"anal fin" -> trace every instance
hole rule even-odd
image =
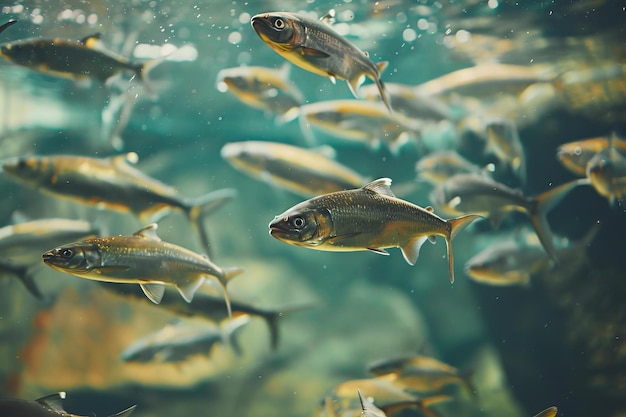
[[[160,283],[147,283],[145,284],[139,284],[142,290],[146,296],[151,301],[156,304],[160,304],[164,294],[165,289],[165,285]]]

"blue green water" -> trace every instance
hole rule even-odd
[[[146,303],[131,303],[102,289],[95,283],[40,267],[34,277],[51,302],[37,302],[15,278],[0,281],[0,396],[33,399],[56,391],[68,391],[66,410],[79,415],[109,415],[137,403],[136,416],[220,415],[243,416],[307,416],[315,414],[324,394],[345,381],[367,377],[366,364],[378,359],[418,353],[427,354],[471,373],[477,396],[452,388],[450,401],[432,407],[439,416],[531,416],[554,404],[561,416],[620,415],[626,411],[626,377],[624,285],[626,215],[622,204],[611,204],[589,187],[574,190],[547,217],[554,234],[576,242],[595,224],[601,224],[595,240],[576,260],[536,275],[528,286],[498,287],[471,282],[463,271],[463,264],[478,251],[507,239],[507,233],[529,223],[525,215],[511,214],[498,232],[487,222],[478,222],[454,239],[456,283],[449,284],[444,239],[424,246],[416,266],[407,265],[397,248],[384,257],[370,252],[338,253],[316,251],[279,242],[268,235],[268,222],[303,198],[243,175],[220,157],[220,148],[229,141],[262,140],[308,146],[297,122],[282,124],[215,88],[218,70],[243,65],[280,67],[285,61],[263,43],[248,23],[252,15],[269,11],[301,11],[321,16],[334,7],[339,28],[375,61],[389,61],[381,76],[384,82],[416,85],[479,62],[550,66],[558,72],[617,65],[618,75],[595,75],[568,91],[567,99],[519,128],[528,164],[525,195],[534,195],[575,178],[555,158],[556,146],[569,141],[624,132],[626,93],[624,69],[623,4],[617,1],[548,2],[470,1],[306,1],[208,1],[197,3],[173,1],[21,2],[2,7],[2,20],[17,19],[18,23],[1,34],[1,43],[34,37],[76,40],[98,31],[106,48],[130,56],[133,44],[187,47],[187,53],[161,63],[150,76],[157,95],[151,98],[138,88],[139,99],[122,134],[123,150],[139,154],[138,169],[174,187],[184,196],[193,197],[221,188],[235,188],[239,196],[205,221],[213,243],[212,258],[220,266],[240,266],[247,270],[228,287],[234,296],[268,307],[311,304],[315,308],[289,313],[279,320],[280,346],[271,352],[265,323],[255,318],[241,333],[242,357],[224,349],[177,366],[169,364],[127,365],[118,358],[123,347],[170,322],[172,315]],[[43,75],[0,60],[0,156],[71,154],[102,157],[118,154],[102,136],[101,114],[110,98],[108,87]],[[81,218],[103,224],[108,235],[131,234],[143,226],[131,215],[103,212],[49,196],[1,177],[1,225],[10,224],[16,210],[31,219],[53,217]],[[395,184],[414,184],[419,149],[409,147],[399,154],[329,140],[337,152],[336,159],[369,178],[390,177]],[[347,85],[293,67],[289,77],[302,91],[308,103],[352,97]],[[160,238],[202,252],[184,216],[174,212],[159,223]],[[475,136],[460,136],[459,142],[441,141],[441,148],[455,147],[479,166],[493,161]],[[402,198],[424,207],[429,205],[429,186],[422,183]],[[394,415],[422,415],[412,408]],[[128,85],[123,78],[115,87],[124,90]],[[431,136],[429,142],[436,149],[439,138]]]

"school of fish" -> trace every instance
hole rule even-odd
[[[453,51],[470,56],[476,64],[412,85],[394,81],[395,62],[379,61],[362,49],[356,32],[345,33],[346,8],[308,12],[248,10],[245,29],[256,44],[243,65],[218,67],[216,80],[201,80],[247,111],[262,113],[276,138],[236,137],[219,144],[220,161],[246,176],[238,179],[257,193],[277,197],[263,228],[263,243],[289,261],[310,268],[310,258],[387,265],[405,262],[420,274],[397,279],[445,282],[451,298],[464,278],[478,285],[522,291],[566,267],[582,267],[603,223],[598,220],[574,237],[554,233],[554,212],[578,213],[575,198],[600,195],[606,211],[622,211],[626,196],[626,144],[618,128],[626,119],[616,115],[615,129],[600,137],[560,138],[542,147],[565,168],[560,181],[542,177],[527,133],[548,111],[597,112],[581,91],[607,91],[606,107],[625,99],[610,86],[626,86],[626,67],[589,67],[508,64],[485,60],[460,44]],[[9,19],[0,27],[0,56],[12,67],[78,83],[94,81],[105,94],[101,119],[106,152],[80,149],[74,153],[61,143],[37,153],[2,151],[1,176],[19,192],[6,195],[5,204],[11,204],[12,221],[0,229],[0,276],[19,278],[32,303],[54,305],[58,296],[45,281],[53,270],[61,272],[60,286],[82,285],[118,298],[130,308],[157,311],[170,319],[159,328],[146,330],[119,352],[109,352],[120,367],[173,366],[182,374],[187,364],[227,352],[235,364],[251,350],[266,349],[260,342],[242,344],[258,317],[267,324],[270,356],[292,340],[280,327],[299,326],[298,319],[308,311],[339,308],[331,303],[292,300],[278,293],[272,304],[238,296],[251,262],[208,232],[214,218],[229,219],[218,226],[256,230],[248,221],[259,208],[240,204],[241,191],[227,178],[219,179],[211,190],[200,180],[184,192],[173,171],[150,174],[135,151],[121,151],[133,139],[121,139],[137,118],[133,111],[142,107],[133,88],[157,101],[161,90],[150,75],[171,66],[169,53],[137,60],[104,48],[107,33],[88,33],[79,41],[35,37],[11,40],[24,21]],[[309,406],[313,416],[385,417],[395,415],[456,416],[468,404],[476,404],[499,373],[490,368],[496,360],[457,361],[424,346],[395,346],[389,341],[385,358],[355,358],[367,371],[358,376],[338,369],[335,386],[310,386],[320,398]],[[65,391],[35,399],[0,398],[0,415],[10,417],[79,416],[64,410]],[[340,96],[345,87],[332,85],[345,80],[352,98],[313,100],[292,77],[297,70],[314,83],[321,75]],[[399,166],[411,160],[405,178],[393,179],[373,163],[355,168],[348,162],[354,150]],[[50,216],[33,219],[20,212],[20,201],[39,201]],[[159,237],[174,236],[164,225],[176,211],[187,226],[180,233],[185,239]],[[257,66],[257,55],[271,48],[274,66]],[[438,250],[448,275],[423,272],[442,265],[430,255]],[[546,403],[535,417],[557,416],[557,407]],[[422,250],[425,241],[435,244],[440,236],[447,248]],[[225,267],[218,259],[226,252],[238,265]],[[127,417],[136,410],[134,405],[109,417]],[[330,258],[316,258],[305,249],[327,252]],[[392,288],[396,276],[376,277]],[[403,2],[386,0],[387,13]],[[344,252],[369,252],[390,258],[351,254]],[[372,19],[381,11],[375,6],[367,6]],[[275,415],[293,415],[278,405]],[[136,226],[118,232],[127,220]],[[84,138],[101,147],[103,140]],[[497,44],[506,56],[507,44]],[[277,360],[277,368],[290,366]],[[214,66],[225,61],[205,61]]]

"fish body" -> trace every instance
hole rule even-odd
[[[438,151],[424,156],[416,162],[415,169],[417,176],[417,180],[424,180],[433,185],[438,185],[443,183],[450,178],[459,174],[482,174],[483,172],[480,167],[467,160],[456,152],[457,151]]]
[[[122,212],[130,212],[136,215],[143,224],[159,220],[168,210],[175,209],[183,211],[198,234],[206,251],[209,246],[209,239],[201,223],[204,216],[233,198],[235,191],[226,189],[216,191],[192,200],[183,199],[174,188],[146,175],[128,163],[137,163],[138,157],[136,153],[132,152],[107,158],[96,158],[64,155],[19,157],[2,160],[2,171],[14,179],[49,194],[84,204]]]
[[[395,154],[407,143],[419,139],[422,126],[419,121],[413,120],[396,113],[391,114],[378,102],[355,100],[329,100],[303,105],[298,109],[301,126],[306,135],[306,125],[311,125],[328,133],[340,139],[360,143],[364,143],[376,150],[383,143]]]
[[[390,112],[391,107],[386,95],[379,73],[387,66],[386,62],[374,64],[366,53],[361,50],[335,31],[332,27],[323,21],[314,19],[302,14],[286,12],[270,12],[254,15],[251,20],[251,25],[261,39],[272,49],[291,63],[318,75],[330,77],[333,81],[337,79],[346,80],[353,95],[357,98],[357,91],[365,76],[371,78],[376,84],[383,102]]]
[[[557,151],[557,157],[564,167],[574,174],[580,176],[585,176],[589,161],[598,153],[609,147],[609,138],[605,137],[595,137],[566,143],[560,146]],[[612,143],[613,147],[621,153],[626,152],[626,140],[621,140],[613,138]]]
[[[289,63],[278,69],[255,66],[243,66],[223,69],[219,71],[217,78],[218,88],[226,90],[234,95],[245,104],[252,107],[275,114],[281,115],[292,109],[300,106],[304,101],[304,96],[294,83],[288,81],[289,71]]]
[[[600,195],[606,198],[612,204],[616,201],[621,203],[626,195],[626,157],[611,144],[615,141],[611,139],[607,148],[594,155],[588,163],[586,169],[586,175],[591,184]]]
[[[232,344],[236,352],[240,354],[238,344],[231,339],[236,331],[249,322],[249,316],[244,315],[233,319],[227,319],[220,323],[181,321],[171,324],[136,341],[122,352],[121,359],[126,362],[134,362],[141,363],[154,362],[167,363],[182,362],[194,355],[208,355],[215,344],[220,343],[226,345]]]
[[[25,39],[0,45],[0,56],[15,64],[37,71],[63,77],[75,79],[94,79],[103,83],[119,73],[126,71],[132,72],[140,79],[144,78],[148,68],[145,63],[134,63],[123,57],[95,47],[100,35],[89,36],[78,42],[73,42],[60,39]],[[10,25],[8,23],[0,27],[0,32]]]
[[[385,376],[391,379],[396,385],[404,387],[407,391],[424,393],[441,391],[446,386],[451,384],[465,387],[471,394],[475,391],[468,377],[456,368],[431,357],[420,355],[411,356],[380,360],[368,366],[368,372],[375,377]]]
[[[186,317],[197,317],[213,322],[220,322],[229,317],[227,312],[224,308],[224,299],[206,291],[201,287],[194,295],[193,299],[188,304],[177,295],[172,293],[176,290],[166,287],[164,296],[159,306],[179,316]],[[280,337],[279,333],[278,320],[292,312],[301,311],[313,307],[309,304],[300,304],[272,307],[263,307],[240,300],[230,299],[233,318],[242,315],[262,318],[266,322],[270,332],[270,342],[272,349],[277,349]],[[140,299],[143,303],[146,298],[140,289],[129,288],[124,285],[100,282],[106,289],[133,299]]]
[[[322,195],[300,203],[274,218],[270,225],[270,234],[277,239],[289,244],[327,251],[355,251],[368,250],[387,255],[386,248],[399,247],[407,263],[413,265],[417,260],[421,246],[427,239],[434,243],[434,235],[444,236],[447,245],[450,276],[450,281],[454,282],[454,273],[451,241],[457,232],[479,216],[471,214],[454,219],[445,220],[434,214],[431,208],[423,208],[395,197],[390,188],[391,180],[387,178],[382,178],[368,184],[361,188]]]
[[[539,67],[487,63],[451,72],[439,77],[416,86],[416,93],[422,96],[434,96],[444,98],[449,98],[454,95],[474,97],[480,99],[488,99],[502,95],[512,95],[516,96],[523,92],[529,85],[541,82],[552,82],[556,80],[556,74]]]
[[[558,258],[553,242],[552,233],[546,218],[547,213],[563,199],[568,192],[579,185],[589,184],[586,179],[579,180],[566,183],[534,197],[526,197],[520,190],[514,189],[483,176],[472,174],[461,174],[453,177],[433,190],[430,196],[431,201],[449,215],[459,215],[469,213],[477,213],[489,217],[494,225],[499,225],[505,215],[511,211],[519,211],[527,214],[542,245],[552,260],[557,262]]]
[[[380,413],[391,414],[396,411],[410,407],[415,407],[425,415],[432,416],[433,412],[428,408],[433,404],[449,400],[448,396],[441,395],[429,397],[419,397],[406,391],[401,387],[394,384],[392,378],[385,376],[374,378],[349,380],[338,385],[325,395],[322,404],[323,408],[315,415],[327,417],[338,416],[360,417],[364,416],[371,417],[381,417]],[[375,414],[362,414],[367,410]],[[355,391],[359,395],[354,395]]]
[[[67,412],[63,409],[62,401],[66,396],[65,392],[59,392],[59,393],[48,395],[35,400],[7,399],[0,399],[0,415],[10,417],[81,417]],[[108,417],[128,417],[134,410],[137,406],[133,406]]]
[[[206,278],[215,279],[223,289],[229,317],[232,313],[226,286],[228,280],[242,272],[240,269],[222,269],[206,257],[185,248],[161,240],[156,234],[157,224],[151,224],[132,235],[105,237],[85,240],[63,245],[44,253],[42,259],[45,264],[60,271],[84,278],[98,281],[139,284],[144,293],[152,302],[159,304],[163,297],[165,285],[175,287],[187,302],[191,302],[197,289],[203,284]]]
[[[266,181],[275,186],[286,189],[296,194],[307,197],[359,187],[368,181],[354,171],[318,152],[280,143],[259,141],[246,141],[244,142],[232,142],[224,145],[221,151],[222,158],[226,159],[232,166],[253,177]]]

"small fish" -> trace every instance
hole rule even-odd
[[[120,357],[125,362],[145,363],[150,362],[169,363],[182,362],[194,355],[208,355],[215,344],[221,343],[232,347],[239,356],[242,352],[234,337],[236,332],[249,322],[250,318],[246,315],[242,315],[236,318],[227,319],[218,324],[205,321],[197,322],[179,320],[141,338],[124,350]]]
[[[566,143],[560,146],[557,150],[557,157],[564,167],[574,174],[581,177],[586,175],[587,166],[590,160],[598,153],[609,147],[609,137],[604,136],[585,139]],[[612,145],[615,149],[622,153],[626,153],[626,140],[621,140],[613,135]]]
[[[63,408],[62,400],[67,396],[65,392],[58,393],[45,396],[32,401],[17,399],[0,399],[0,415],[10,417],[79,417],[81,416],[69,413]],[[108,417],[128,417],[136,407],[135,405]]]
[[[319,196],[298,204],[273,219],[269,226],[271,236],[283,242],[312,249],[327,251],[356,251],[367,250],[387,255],[386,248],[399,247],[407,263],[414,265],[418,258],[420,247],[428,239],[434,244],[436,235],[443,236],[446,242],[450,275],[450,282],[454,283],[454,270],[452,246],[452,240],[459,231],[480,216],[472,214],[453,219],[445,220],[434,214],[431,207],[423,208],[395,197],[390,188],[391,182],[390,178],[381,178],[357,189],[336,192]]]
[[[429,407],[437,403],[450,400],[449,396],[441,395],[422,397],[407,392],[401,387],[395,384],[391,377],[384,376],[375,378],[349,380],[340,384],[328,392],[324,397],[321,408],[315,415],[328,417],[339,416],[360,417],[365,416],[369,417],[380,416],[380,414],[363,414],[364,411],[374,412],[377,410],[388,415],[400,410],[411,407],[415,407],[423,414],[430,417],[437,415]],[[375,408],[369,407],[372,402],[376,404]],[[356,390],[359,396],[353,395]],[[366,403],[361,401],[366,399]]]
[[[230,92],[246,105],[274,114],[282,115],[304,103],[304,96],[294,83],[288,81],[290,66],[287,62],[281,69],[255,66],[243,66],[223,69],[218,72],[217,79],[218,90]]]
[[[415,169],[418,181],[424,180],[435,186],[443,183],[447,180],[455,175],[462,174],[482,174],[484,171],[478,166],[469,161],[460,155],[455,151],[447,150],[449,151],[438,151],[424,156],[416,162]]]
[[[319,75],[329,77],[334,84],[335,79],[346,80],[354,97],[358,97],[357,92],[365,76],[371,78],[376,84],[380,95],[387,109],[391,112],[391,106],[379,75],[387,65],[387,61],[375,64],[370,60],[369,56],[339,34],[329,25],[323,21],[314,19],[302,14],[285,12],[271,12],[254,15],[251,20],[251,24],[256,33],[267,45],[284,58],[294,64],[304,69]]]
[[[209,238],[201,222],[204,217],[235,197],[235,191],[230,189],[218,190],[192,200],[183,199],[174,188],[164,184],[129,165],[138,162],[138,155],[133,152],[105,158],[94,158],[79,156],[34,156],[10,158],[0,162],[3,172],[19,182],[29,185],[49,194],[85,204],[122,212],[130,212],[136,215],[142,224],[158,221],[171,209],[178,209],[185,213],[199,237],[204,249],[208,252],[210,247]]]
[[[518,130],[514,122],[503,118],[493,118],[486,122],[486,134],[487,140],[486,151],[492,153],[501,161],[510,165],[516,175],[523,185],[526,181],[526,163],[524,150],[520,138]]]
[[[613,146],[614,139],[610,138],[608,147],[594,155],[588,163],[586,169],[587,178],[598,193],[609,200],[610,205],[616,202],[622,203],[626,194],[626,157]]]
[[[503,95],[512,95],[517,96],[532,84],[544,82],[554,82],[558,76],[549,68],[534,66],[525,66],[485,63],[451,72],[439,77],[418,85],[415,89],[416,94],[427,97],[432,96],[448,99],[453,96],[467,96],[484,100]]]
[[[86,37],[78,42],[74,42],[58,39],[45,39],[35,38],[0,44],[0,56],[11,62],[28,68],[32,70],[72,79],[94,79],[102,83],[123,72],[131,72],[146,85],[147,75],[162,59],[151,60],[144,63],[134,63],[123,57],[98,48],[99,34],[95,34]],[[17,21],[12,20],[0,26],[0,33]]]
[[[186,302],[191,302],[197,290],[209,277],[221,284],[229,316],[232,316],[230,301],[226,287],[228,281],[244,271],[239,268],[223,269],[212,262],[206,257],[174,244],[161,241],[156,232],[158,224],[151,224],[128,236],[118,236],[90,239],[63,245],[44,253],[42,259],[45,264],[62,272],[88,279],[98,281],[139,284],[144,293],[154,304],[161,303],[166,285],[175,287]]]
[[[474,393],[475,389],[471,383],[469,376],[460,371],[456,368],[431,357],[420,355],[412,355],[410,356],[386,359],[375,362],[368,366],[368,372],[372,375],[376,377],[385,375],[395,382],[395,384],[403,387],[407,390],[413,392],[436,392],[441,390],[447,385],[452,384],[465,387],[470,393]]]
[[[552,406],[540,412],[533,417],[556,417],[558,410],[556,406]]]
[[[354,171],[314,150],[309,150],[286,144],[260,141],[230,142],[222,147],[221,156],[225,159],[234,167],[245,173],[279,187],[284,188],[296,194],[307,197],[359,187],[368,181]]]
[[[505,185],[476,174],[461,174],[453,177],[433,190],[430,196],[431,202],[450,215],[459,215],[472,212],[487,216],[495,226],[499,225],[506,214],[511,211],[519,211],[527,214],[535,231],[548,255],[555,262],[559,262],[553,242],[552,234],[546,217],[547,213],[563,199],[571,190],[580,185],[589,184],[586,179],[577,180],[561,185],[534,197],[524,196],[520,190],[511,189]]]
[[[159,306],[179,316],[203,318],[212,322],[220,322],[228,317],[228,313],[223,308],[223,299],[204,290],[202,286],[195,294],[191,302],[187,303],[179,297],[171,287],[166,287],[164,296]],[[283,317],[293,312],[301,311],[315,307],[311,304],[307,303],[270,307],[263,307],[240,300],[230,299],[233,317],[244,315],[262,318],[266,323],[270,332],[270,345],[273,350],[278,349],[279,339],[279,333],[278,320]],[[142,291],[133,286],[105,282],[101,282],[102,286],[108,290],[122,296],[143,302],[148,302]]]
[[[422,125],[419,121],[413,120],[396,113],[391,114],[378,102],[355,100],[329,100],[303,105],[297,111],[302,131],[311,138],[308,124],[327,132],[341,140],[345,140],[360,143],[365,143],[373,149],[378,149],[383,142],[393,154],[398,154],[400,149],[409,142],[419,140]]]

